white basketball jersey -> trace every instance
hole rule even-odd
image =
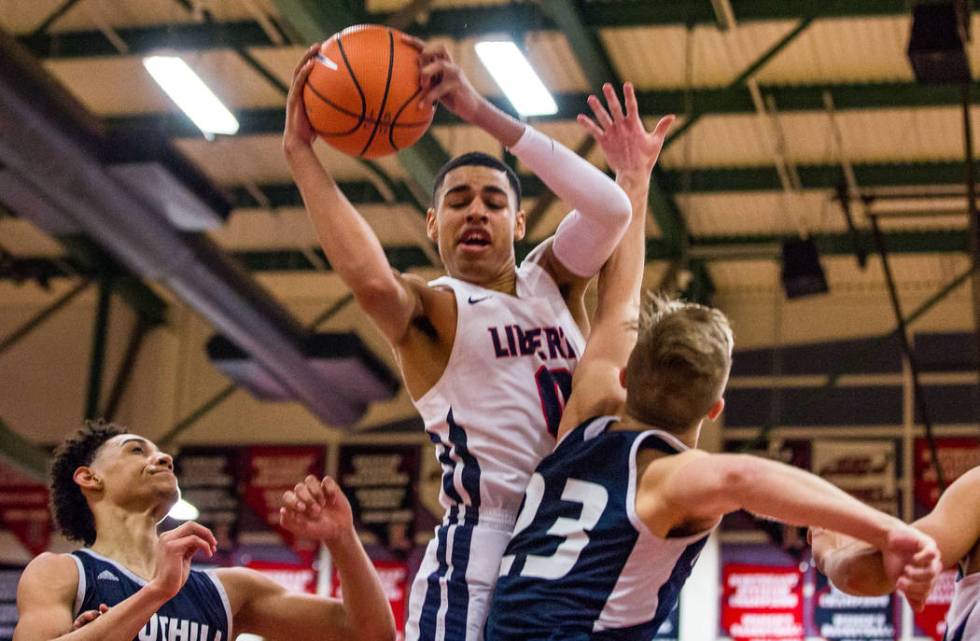
[[[478,515],[515,517],[534,467],[553,449],[563,405],[571,389],[571,375],[584,347],[584,339],[551,276],[532,260],[533,254],[517,270],[516,297],[445,276],[429,284],[451,288],[456,297],[458,317],[454,345],[444,373],[434,387],[414,403],[435,446],[443,472],[440,501],[448,509],[463,504],[470,519]]]
[[[980,574],[975,573],[964,576],[956,582],[954,595],[946,618],[947,626],[945,637],[946,641],[964,641],[980,639]]]

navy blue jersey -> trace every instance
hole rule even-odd
[[[587,421],[568,434],[539,466],[531,479],[513,535],[504,556],[487,623],[486,641],[573,641],[606,639],[649,641],[676,605],[678,595],[707,539],[708,531],[684,538],[661,538],[652,534],[635,513],[638,450],[652,448],[672,455],[688,448],[666,432],[609,430],[616,417],[601,417]]]
[[[191,570],[188,580],[178,594],[158,609],[133,641],[232,641],[232,622],[229,601],[220,580],[210,572]],[[147,582],[121,565],[88,549],[81,549],[72,553],[79,570],[79,581],[74,608],[74,616],[84,611],[97,609],[102,602],[112,608],[141,589]]]

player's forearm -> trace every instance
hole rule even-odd
[[[376,572],[357,536],[352,528],[344,537],[328,546],[334,566],[339,574],[347,626],[353,632],[352,636],[365,641],[392,641],[395,633],[394,620],[389,603]]]
[[[323,168],[310,147],[302,147],[286,153],[289,166],[301,194],[321,246],[332,268],[356,294],[381,282],[395,283],[390,267],[379,240],[368,224],[345,197],[334,180]]]
[[[125,600],[113,607],[93,621],[76,630],[58,637],[52,641],[132,641],[146,625],[154,613],[169,600],[169,596],[157,590],[151,584],[146,586]],[[14,641],[41,641],[26,635],[22,636],[15,634]]]
[[[822,527],[842,533],[880,548],[884,547],[889,531],[902,523],[895,518],[867,506],[821,478],[792,466],[756,457],[744,456],[734,463],[734,470],[727,483],[739,507],[793,525]]]
[[[886,594],[894,590],[894,586],[887,578],[880,550],[865,543],[837,535],[831,532],[814,533],[812,544],[814,561],[818,569],[825,575],[841,590],[850,594],[861,596],[874,596]]]
[[[645,262],[645,222],[649,182],[627,175],[617,175],[616,183],[624,190],[631,202],[631,216],[629,226],[612,255],[600,271],[597,288],[597,301],[595,322],[599,323],[604,316],[616,316],[615,322],[623,323],[637,320]]]

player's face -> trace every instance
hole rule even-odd
[[[514,267],[514,241],[524,237],[524,213],[517,210],[517,198],[503,171],[483,166],[461,166],[447,173],[437,198],[436,210],[430,210],[427,221],[429,237],[437,242],[440,255],[450,275],[475,283],[489,283],[512,271]]]
[[[149,508],[162,512],[160,518],[167,513],[180,496],[176,477],[173,470],[173,460],[171,456],[161,451],[150,441],[132,434],[120,434],[106,441],[99,449],[90,467],[101,480],[105,498],[114,504],[140,510]]]

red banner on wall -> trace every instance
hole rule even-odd
[[[0,465],[0,523],[18,539],[32,555],[37,555],[48,549],[52,528],[52,523],[48,505],[49,493],[47,486],[37,482],[11,467],[6,465]]]
[[[946,623],[945,618],[953,598],[957,573],[955,570],[947,570],[941,574],[932,592],[929,596],[924,611],[914,613],[915,623],[922,633],[936,641],[943,641],[946,629]]]
[[[980,465],[980,442],[974,438],[935,438],[937,452],[946,485],[974,467]],[[920,437],[915,439],[915,496],[921,510],[928,511],[935,507],[939,495],[938,482],[927,439]]]
[[[310,566],[257,560],[248,561],[246,566],[265,575],[292,592],[303,592],[315,594],[317,585],[317,571]]]
[[[408,567],[406,563],[395,561],[371,560],[377,572],[383,589],[391,606],[396,626],[397,641],[403,641],[407,607],[408,585]],[[342,598],[342,592],[338,573],[335,568],[332,575],[331,590],[331,595],[337,598]]]
[[[803,576],[797,567],[777,567],[742,564],[726,564],[723,569],[722,626],[729,636],[736,641],[802,641],[804,637],[803,622]]]
[[[277,532],[287,544],[295,550],[303,559],[311,562],[320,542],[298,539],[279,524],[279,513],[284,492],[292,489],[309,474],[322,478],[325,465],[325,449],[317,446],[255,446],[247,449],[244,499],[246,503],[263,521],[266,525]]]

